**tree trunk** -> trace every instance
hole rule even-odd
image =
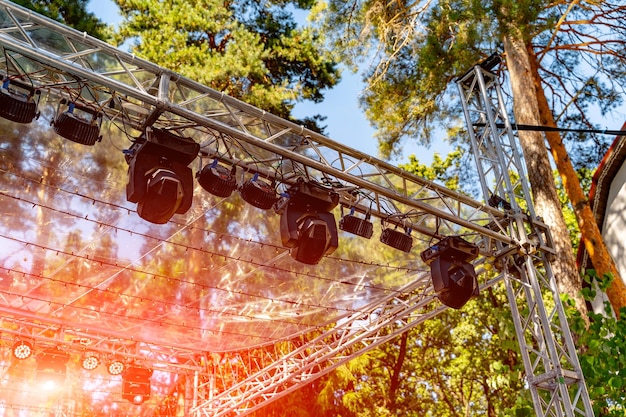
[[[615,313],[619,317],[620,308],[626,307],[626,287],[618,272],[613,259],[606,247],[587,198],[584,194],[578,178],[564,145],[559,132],[545,132],[547,141],[565,190],[572,205],[582,237],[582,242],[597,273],[601,276],[608,273],[614,277],[614,281],[607,290],[607,295]],[[556,127],[556,125],[541,83],[541,79],[539,75],[537,58],[531,46],[527,46],[534,84],[537,97],[541,126]]]
[[[580,312],[583,318],[587,318],[587,309],[582,294],[582,284],[577,272],[574,254],[567,227],[564,220],[553,176],[543,133],[536,131],[519,131],[519,137],[527,168],[535,206],[537,213],[549,227],[558,257],[552,265],[554,274],[560,291],[564,293],[574,301],[576,309]],[[517,124],[540,125],[538,102],[536,97],[528,54],[525,44],[521,38],[515,38],[508,36],[503,39],[507,65],[511,79],[511,83],[514,100],[514,113]]]
[[[407,351],[408,331],[403,333],[400,338],[400,343],[398,355],[396,359],[391,377],[389,395],[391,403],[391,408],[395,410],[396,404],[396,397],[398,389],[400,385],[400,377],[402,368],[406,355]]]

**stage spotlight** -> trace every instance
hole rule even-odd
[[[81,365],[83,369],[88,370],[93,370],[97,368],[99,364],[99,360],[97,355],[93,352],[89,352],[84,355],[81,360]]]
[[[403,231],[398,230],[389,228],[385,228],[382,232],[380,237],[380,241],[385,244],[389,246],[407,253],[411,250],[413,241],[410,235],[410,229],[406,229]]]
[[[122,374],[122,398],[129,401],[135,405],[139,405],[149,399],[151,394],[151,390],[150,379],[153,372],[151,369],[135,366],[131,366]]]
[[[421,253],[422,260],[430,266],[432,280],[434,289],[441,302],[446,306],[457,309],[461,308],[472,298],[478,295],[479,291],[476,273],[473,266],[470,262],[478,256],[478,247],[456,236],[445,238]]]
[[[219,164],[217,159],[210,164],[205,166],[198,172],[196,176],[200,185],[208,192],[219,197],[229,197],[236,187],[237,186],[235,177],[236,169],[234,165],[231,170]]]
[[[0,90],[0,116],[6,119],[14,122],[26,124],[32,122],[33,118],[38,117],[38,107],[40,96],[40,91],[15,81],[11,82],[9,79],[5,79]]]
[[[33,345],[29,341],[19,340],[13,344],[12,350],[13,356],[17,359],[23,360],[28,358],[32,355],[33,351]]]
[[[64,384],[66,376],[66,364],[69,360],[69,355],[56,347],[46,349],[37,357],[37,380],[47,389],[52,389],[60,387]]]
[[[291,248],[290,253],[293,258],[305,264],[317,264],[323,256],[332,253],[338,246],[338,232],[334,216],[330,211],[338,204],[339,198],[338,192],[317,183],[300,179],[297,183],[289,188],[283,197],[276,204],[276,210],[281,216],[280,222],[281,238],[284,246]]]
[[[123,373],[125,369],[125,367],[124,363],[116,359],[114,359],[108,363],[107,370],[111,375],[119,375]]]
[[[272,207],[278,199],[275,188],[263,180],[259,179],[258,173],[255,173],[253,177],[245,182],[240,189],[240,195],[246,202],[258,208],[266,210]]]
[[[129,181],[126,188],[128,201],[137,203],[137,212],[140,217],[155,224],[165,224],[176,213],[183,214],[191,207],[193,195],[193,178],[192,171],[188,166],[197,156],[199,149],[199,144],[189,138],[175,135],[165,130],[148,127],[144,133],[126,153],[126,160],[129,165]]]
[[[56,116],[52,123],[54,131],[64,138],[83,145],[92,146],[97,142],[101,140],[100,131],[103,116],[102,113],[88,107],[73,103],[68,103],[64,100],[61,100],[58,107]],[[62,106],[67,109],[62,112]]]
[[[368,239],[372,238],[373,232],[373,224],[369,221],[370,217],[370,213],[367,213],[364,219],[354,216],[354,208],[352,208],[349,214],[342,217],[339,223],[339,229]]]

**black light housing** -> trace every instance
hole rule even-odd
[[[331,210],[339,203],[339,194],[331,189],[314,182],[299,179],[297,183],[289,188],[283,197],[276,204],[276,210],[281,216],[280,223],[281,239],[284,246],[291,248],[290,253],[295,260],[307,264],[317,264],[323,256],[330,254],[338,247],[338,234],[336,222]]]
[[[97,142],[101,140],[100,131],[103,116],[102,113],[88,107],[80,105],[76,103],[67,103],[65,100],[61,100],[58,107],[57,114],[52,123],[55,132],[66,139],[83,145],[92,146]],[[66,111],[60,110],[66,106]]]
[[[404,229],[404,231],[400,231],[396,229],[389,228],[385,228],[382,232],[380,237],[380,241],[385,244],[389,246],[407,253],[411,251],[413,240],[410,234],[410,229]]]
[[[478,295],[479,291],[476,273],[474,267],[470,262],[478,256],[478,247],[456,236],[445,238],[421,253],[422,260],[430,266],[433,285],[439,299],[446,306],[457,309],[461,308],[472,298]]]
[[[367,213],[364,219],[358,217],[354,215],[354,209],[352,208],[349,214],[342,217],[339,223],[339,229],[368,239],[372,238],[373,232],[373,224],[369,220],[371,216],[370,213]]]
[[[219,197],[229,197],[236,188],[237,185],[235,176],[236,172],[236,167],[234,166],[230,169],[227,168],[219,164],[217,159],[210,164],[202,166],[204,167],[196,174],[196,176],[201,187],[210,193]]]
[[[0,116],[6,119],[14,122],[26,124],[31,123],[34,118],[38,117],[38,107],[40,96],[40,91],[15,81],[11,82],[9,79],[5,79],[0,90]]]
[[[127,368],[122,375],[122,398],[129,401],[135,405],[140,405],[151,397],[151,384],[150,379],[152,375],[153,371],[147,368],[136,366],[132,366]]]
[[[129,181],[126,188],[127,197],[128,201],[137,203],[137,212],[139,216],[148,221],[157,224],[165,224],[176,213],[183,214],[191,207],[193,196],[193,175],[191,169],[187,166],[197,157],[200,145],[189,138],[179,136],[165,130],[148,127],[145,132],[139,139],[126,153],[126,159],[129,165]]]
[[[69,360],[69,355],[58,348],[56,347],[46,349],[37,357],[37,378],[41,383],[48,384],[52,383],[57,386],[61,386],[65,382],[66,374],[66,365]]]
[[[278,199],[275,188],[264,180],[260,179],[258,173],[255,173],[253,177],[246,181],[240,188],[240,195],[246,202],[258,208],[266,210],[272,207]]]
[[[23,360],[29,358],[33,353],[33,345],[31,342],[23,340],[18,340],[13,344],[12,351],[13,355],[16,359]]]

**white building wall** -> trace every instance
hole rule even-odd
[[[612,256],[623,281],[626,281],[626,214],[626,164],[623,164],[612,181],[608,194],[606,210],[604,220],[602,227],[602,234],[608,250]],[[608,300],[605,293],[592,303],[594,311],[598,314],[603,308],[603,302]]]
[[[626,164],[623,164],[611,184],[608,195],[607,204],[602,232],[606,245],[614,260],[617,268],[622,278],[626,277],[626,178]]]

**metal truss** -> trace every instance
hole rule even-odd
[[[507,115],[506,108],[498,77],[488,70],[498,62],[495,56],[475,67],[457,81],[484,196],[492,205],[504,208],[511,220],[509,231],[522,246],[506,248],[498,242],[502,255],[496,259],[496,265],[502,270],[528,382],[537,416],[593,416],[592,407],[551,266],[551,261],[556,255],[552,249],[549,232],[535,214],[522,158]]]
[[[0,60],[0,71],[14,79],[32,83],[35,88],[57,100],[72,100],[85,107],[105,114],[108,120],[122,126],[125,131],[141,132],[147,127],[153,126],[180,131],[202,144],[201,158],[216,158],[242,168],[242,173],[257,172],[277,179],[284,184],[291,184],[299,177],[305,176],[335,187],[341,194],[341,204],[392,221],[391,215],[412,213],[406,224],[417,232],[436,237],[458,234],[461,229],[508,243],[513,243],[503,230],[494,230],[487,225],[502,218],[502,212],[466,196],[404,171],[390,164],[334,141],[320,134],[256,108],[79,32],[6,1],[1,0],[0,41],[4,53]]]
[[[498,278],[480,283],[482,289],[505,279],[528,379],[538,415],[592,415],[587,392],[554,283],[549,257],[553,252],[548,230],[533,214],[521,162],[509,130],[496,129],[495,121],[506,120],[496,79],[479,67],[459,81],[468,122],[477,117],[485,125],[470,131],[486,199],[497,204],[486,204],[414,175],[287,120],[282,119],[9,2],[0,0],[0,73],[37,90],[50,101],[66,102],[70,101],[103,115],[106,121],[128,133],[129,139],[152,126],[178,131],[201,144],[200,164],[211,158],[236,167],[242,177],[258,173],[288,186],[303,176],[334,188],[340,195],[341,205],[407,228],[430,239],[458,235],[478,246],[480,255],[473,264],[480,274],[482,263],[495,261],[501,272]],[[187,395],[193,399],[185,414],[199,416],[245,415],[313,380],[366,351],[373,348],[446,310],[437,300],[427,270],[419,270],[411,283],[313,335],[297,335],[281,344],[259,349],[255,365],[228,372],[241,357],[236,353],[210,354],[190,351],[173,346],[156,346],[95,328],[84,329],[77,323],[57,323],[13,309],[4,311],[16,332],[47,338],[47,333],[38,327],[63,328],[63,343],[88,335],[93,348],[107,354],[124,353],[194,376]],[[515,201],[516,196],[526,202],[529,212],[524,214]],[[512,183],[510,172],[518,173],[516,185]],[[224,386],[237,373],[237,383]],[[549,309],[543,298],[546,294],[551,300]],[[499,94],[492,103],[494,90]]]

